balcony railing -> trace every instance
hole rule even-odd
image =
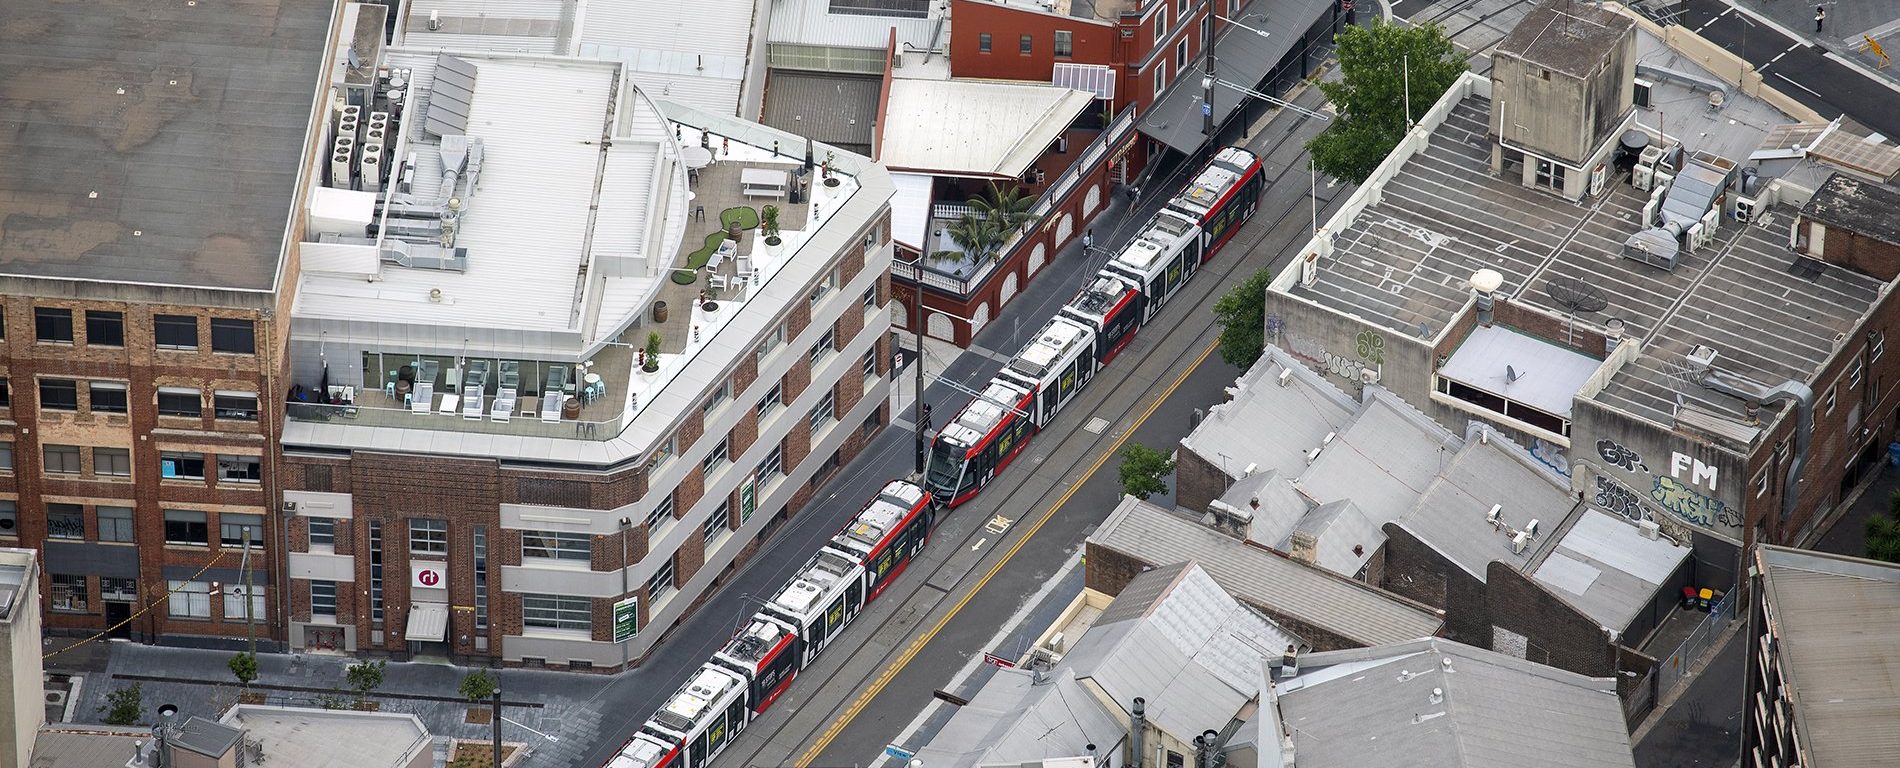
[[[1030,211],[1037,220],[1043,220],[1072,193],[1076,190],[1082,179],[1093,173],[1109,160],[1111,150],[1134,130],[1137,110],[1131,105],[1120,113],[1100,135],[1085,149],[1080,159],[1063,172],[1038,199]],[[909,262],[892,262],[891,273],[894,278],[966,298],[986,282],[995,271],[998,264],[1014,257],[1018,249],[1035,240],[1018,233],[999,252],[999,257],[981,265],[969,276],[960,278],[935,272],[927,268],[921,268],[921,260]],[[933,206],[933,217],[954,219],[970,209],[965,204],[940,203]],[[957,214],[953,216],[945,214],[953,211]]]
[[[465,418],[459,410],[452,414],[366,406],[289,403],[286,407],[288,417],[299,421],[328,422],[356,426],[452,431],[474,434],[502,434],[520,436],[603,439],[619,434],[632,411],[623,411],[619,417],[603,421],[564,420],[553,422],[544,421],[535,415],[515,416],[505,421],[496,420],[486,413],[480,418]]]

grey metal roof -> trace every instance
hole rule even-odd
[[[1280,681],[1277,692],[1279,717],[1293,738],[1300,768],[1420,767],[1511,768],[1534,765],[1549,768],[1597,768],[1634,766],[1630,740],[1613,679],[1588,677],[1439,638],[1429,638],[1389,646],[1310,654],[1301,660],[1299,677]]]
[[[274,288],[312,112],[332,8],[331,3],[239,0],[207,7],[133,0],[102,0],[86,3],[11,2],[0,4],[0,29],[11,30],[0,50],[0,203],[0,272],[33,278],[120,282],[262,291]]]
[[[1606,58],[1635,24],[1631,19],[1616,13],[1567,0],[1546,0],[1527,13],[1523,19],[1497,46],[1498,53],[1512,56],[1545,68],[1576,76],[1587,75]]]
[[[1310,498],[1323,502],[1350,498],[1370,517],[1383,521],[1396,519],[1412,506],[1448,463],[1461,444],[1461,439],[1388,391],[1370,388],[1368,400],[1348,425],[1344,426],[1294,483]]]
[[[1900,191],[1890,186],[1865,181],[1842,174],[1835,174],[1824,183],[1801,211],[1802,215],[1833,227],[1837,227],[1900,246],[1900,195]]]
[[[864,155],[870,155],[882,79],[876,77],[808,72],[774,69],[769,71],[762,122],[775,128]]]
[[[1691,554],[1691,549],[1665,538],[1645,539],[1636,524],[1623,516],[1592,508],[1585,511],[1552,549],[1532,568],[1531,577],[1602,626],[1622,630],[1628,627],[1637,614],[1646,608],[1662,585]]]
[[[242,730],[219,722],[194,716],[185,721],[168,743],[208,757],[216,758],[222,756],[244,735]]]
[[[1217,79],[1248,86],[1261,80],[1286,54],[1302,44],[1303,34],[1334,7],[1332,0],[1280,0],[1267,13],[1264,2],[1245,11],[1235,21],[1252,29],[1230,24],[1215,37]],[[1180,153],[1191,154],[1204,143],[1202,105],[1204,98],[1201,84],[1206,72],[1205,57],[1198,57],[1188,72],[1169,71],[1172,84],[1140,120],[1137,129]],[[1236,110],[1244,94],[1233,88],[1217,85],[1213,90],[1213,115],[1216,126],[1222,123]],[[1269,33],[1264,38],[1251,30]],[[1167,51],[1157,50],[1156,55],[1167,55]]]
[[[1224,589],[1243,602],[1275,614],[1291,617],[1355,642],[1371,645],[1437,634],[1443,623],[1438,615],[1401,598],[1240,541],[1151,504],[1127,497],[1087,541],[1149,564],[1167,564],[1194,560]]]
[[[1887,765],[1900,749],[1900,731],[1891,726],[1900,716],[1900,680],[1891,671],[1900,655],[1900,567],[1871,560],[1763,545],[1756,554],[1763,576],[1762,598],[1773,615],[1767,630],[1777,638],[1783,685],[1787,687],[1799,743],[1804,749],[1800,764],[1816,766]]]
[[[1318,446],[1327,433],[1336,431],[1358,411],[1358,404],[1311,369],[1277,347],[1269,346],[1262,358],[1230,387],[1231,400],[1211,407],[1202,421],[1179,445],[1221,468],[1229,477],[1240,478],[1249,464],[1255,464],[1255,473],[1276,472],[1287,478],[1295,477],[1305,470],[1304,450]],[[1279,386],[1278,379],[1284,372],[1289,372],[1286,386]]]
[[[928,744],[916,751],[916,758],[935,768],[971,768],[975,766],[1029,762],[1047,758],[1072,757],[1088,754],[1087,745],[1096,744],[1099,752],[1110,755],[1127,735],[1122,722],[1065,666],[1044,674],[1041,684],[1035,681],[1035,674],[1025,669],[998,669],[965,706],[959,707]]]
[[[425,129],[436,136],[462,135],[466,133],[467,121],[479,71],[468,61],[449,55],[436,55],[428,98],[428,106]]]
[[[1500,560],[1522,569],[1538,551],[1538,546],[1557,532],[1569,516],[1581,508],[1568,491],[1568,483],[1511,441],[1494,435],[1487,440],[1469,440],[1450,459],[1444,471],[1419,498],[1416,505],[1396,519],[1397,524],[1482,582],[1490,562]],[[1512,554],[1511,541],[1512,532],[1525,529],[1531,520],[1538,520],[1538,533],[1523,554]],[[1492,505],[1502,505],[1499,515],[1503,527],[1494,527],[1486,518]]]

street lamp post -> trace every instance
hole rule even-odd
[[[491,708],[493,761],[492,765],[496,768],[502,767],[502,711],[501,689],[498,683],[492,688]]]
[[[1214,87],[1217,76],[1215,54],[1217,34],[1209,34],[1204,42],[1205,50],[1205,75],[1202,81],[1203,91],[1202,113],[1203,117],[1203,132],[1212,153],[1215,134],[1215,122],[1213,114]],[[1205,28],[1211,32],[1215,28],[1211,18],[1217,17],[1214,10],[1213,0],[1208,0],[1208,12],[1210,20]]]
[[[623,517],[619,520],[622,555],[620,571],[621,575],[622,589],[620,599],[625,600],[630,589],[628,571],[629,559],[628,540],[633,523],[629,517]],[[630,643],[624,641],[620,643],[623,657],[622,670],[624,671],[630,662]],[[618,621],[616,615],[613,619],[617,630]]]

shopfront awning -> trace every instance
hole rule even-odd
[[[1303,34],[1331,12],[1337,0],[1289,0],[1273,5],[1271,13],[1250,12],[1233,20],[1252,29],[1229,23],[1217,37],[1215,49],[1218,80],[1250,87],[1261,80],[1290,52],[1315,41],[1302,41]],[[1193,154],[1207,140],[1203,132],[1203,81],[1206,70],[1204,57],[1198,57],[1186,72],[1170,72],[1170,85],[1160,100],[1150,107],[1137,126],[1142,133],[1184,154]],[[1214,125],[1221,125],[1237,108],[1245,95],[1233,88],[1215,85],[1213,96]],[[1264,38],[1252,30],[1269,33]]]
[[[411,641],[440,642],[445,640],[449,612],[448,605],[440,603],[418,603],[412,604],[407,623],[405,639]]]

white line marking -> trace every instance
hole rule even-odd
[[[1789,84],[1813,95],[1819,98],[1826,99],[1821,94],[1777,72],[1773,74]]]
[[[1773,65],[1786,55],[1799,47],[1800,46],[1791,45],[1788,49],[1784,50],[1773,57],[1763,65],[1763,68]]]
[[[1732,11],[1736,10],[1735,6],[1731,5],[1721,12],[1712,17],[1694,31],[1699,35],[1705,29],[1713,24]]]
[[[1792,42],[1798,47],[1812,47],[1812,43],[1807,40],[1804,36],[1771,19],[1751,11],[1744,7],[1731,5],[1731,8],[1745,16],[1750,20],[1773,29]]]
[[[987,542],[987,537],[984,537],[977,542],[971,547],[971,551],[977,550]]]
[[[1830,51],[1824,54],[1827,58],[1855,70],[1859,74],[1871,81],[1896,92],[1900,92],[1900,85],[1876,73],[1860,62],[1842,56]]]
[[[505,722],[527,730],[538,735],[551,742],[558,742],[560,739],[556,736],[545,733],[503,716],[501,719]]]

